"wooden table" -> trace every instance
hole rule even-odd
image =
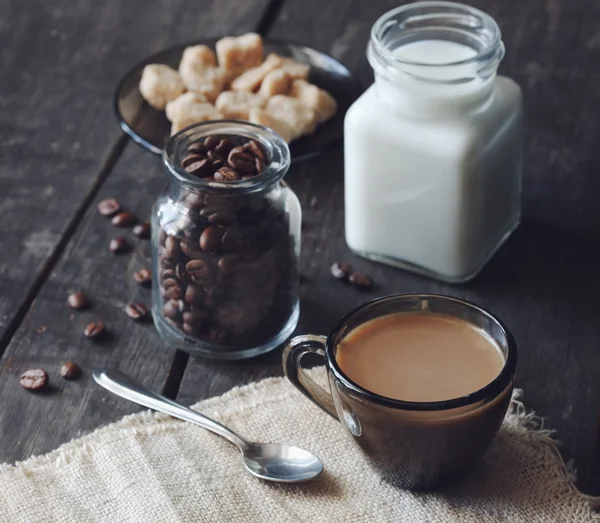
[[[140,217],[148,217],[152,203],[166,183],[159,160],[128,140],[117,127],[110,100],[120,76],[136,61],[166,46],[204,36],[234,34],[250,31],[300,41],[327,51],[348,65],[367,86],[373,78],[364,53],[371,25],[379,15],[398,4],[397,0],[248,0],[190,1],[180,0],[37,1],[3,0],[0,4],[0,278],[0,462],[20,460],[46,451],[138,408],[99,389],[89,375],[94,366],[117,366],[170,397],[189,403],[266,376],[281,375],[280,350],[250,361],[227,363],[200,360],[164,346],[152,326],[133,323],[122,311],[129,300],[150,301],[149,291],[132,281],[131,272],[148,264],[149,242],[136,241],[135,253],[125,256],[110,255],[106,245],[115,232],[96,210],[96,201],[113,195]],[[514,1],[476,0],[472,3],[490,13],[502,27],[507,54],[500,71],[518,80],[525,93],[527,117],[524,205],[525,219],[520,229],[475,281],[463,286],[445,285],[353,257],[343,239],[343,169],[341,148],[292,168],[287,179],[299,196],[304,208],[302,312],[298,332],[326,333],[344,312],[371,297],[397,292],[442,292],[466,298],[493,310],[511,326],[520,347],[518,386],[524,388],[526,405],[547,418],[547,426],[556,429],[566,458],[574,458],[582,488],[600,492],[600,308],[595,300],[599,289],[600,183],[600,4],[594,0]],[[330,279],[329,264],[344,259],[375,277],[377,288],[367,295]],[[22,370],[42,366],[51,374],[52,391],[34,395],[18,386]],[[81,335],[85,324],[99,317],[104,320],[112,336],[97,344]],[[66,306],[68,292],[81,289],[93,299],[93,308],[80,314]],[[59,364],[69,359],[80,363],[86,374],[77,382],[64,382],[58,375]]]

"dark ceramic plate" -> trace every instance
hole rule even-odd
[[[299,161],[323,152],[340,142],[343,136],[343,120],[346,111],[361,93],[360,85],[349,70],[334,58],[322,52],[300,44],[268,39],[265,43],[265,55],[272,52],[285,56],[291,57],[300,62],[306,63],[311,65],[309,81],[329,92],[338,101],[338,111],[332,119],[318,126],[313,134],[294,140],[290,145],[292,161]],[[210,38],[179,45],[159,52],[149,57],[132,68],[117,85],[114,101],[115,109],[120,126],[132,139],[146,149],[156,154],[160,154],[169,137],[171,124],[167,119],[164,112],[156,110],[143,100],[138,87],[144,66],[151,63],[161,63],[177,68],[184,49],[191,45],[205,44],[214,49],[217,38]]]

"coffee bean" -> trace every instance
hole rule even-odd
[[[138,224],[133,227],[133,232],[137,237],[145,239],[150,237],[150,225],[147,221],[142,223]]]
[[[132,213],[127,211],[122,211],[124,212],[120,212],[113,217],[111,221],[112,225],[116,227],[127,227],[132,225],[136,223],[137,219]]]
[[[181,249],[180,240],[173,236],[168,236],[165,242],[165,249],[167,256],[173,258],[179,256]]]
[[[66,362],[61,366],[60,373],[61,377],[67,380],[75,380],[79,378],[81,374],[81,371],[77,364],[73,362]]]
[[[233,223],[236,220],[233,214],[226,212],[214,212],[208,216],[208,220],[211,224],[220,225],[225,225]],[[215,178],[216,180],[216,175]]]
[[[148,310],[143,304],[138,302],[134,302],[127,305],[125,309],[126,314],[131,318],[136,321],[142,319],[147,316]]]
[[[38,368],[36,369],[30,369],[21,374],[20,379],[20,385],[24,388],[31,391],[38,391],[42,389],[47,385],[48,381],[48,375],[44,369]]]
[[[209,151],[207,154],[207,158],[214,163],[215,162],[223,162],[224,158],[219,154],[215,151]]]
[[[185,285],[185,284],[189,283],[189,277],[186,270],[186,264],[185,262],[181,262],[176,265],[175,269],[175,273],[176,277],[181,283]]]
[[[176,279],[177,277],[174,269],[167,269],[162,272],[161,277],[161,282],[163,282],[169,279]]]
[[[185,304],[180,300],[168,300],[163,306],[163,315],[167,318],[180,324],[181,320],[182,314],[185,309]]]
[[[182,330],[187,334],[194,337],[199,337],[203,334],[203,330],[202,328],[198,326],[193,324],[183,323]]]
[[[361,290],[368,291],[372,289],[373,285],[373,280],[369,275],[359,272],[355,272],[350,275],[349,280],[350,283]]]
[[[218,252],[221,245],[221,241],[222,233],[217,227],[213,226],[208,226],[202,233],[199,240],[201,249],[206,252],[213,253]]]
[[[140,284],[147,284],[151,282],[152,280],[152,274],[150,270],[150,269],[145,268],[138,271],[134,272],[133,276],[135,281]]]
[[[168,279],[162,282],[162,290],[165,298],[172,300],[180,300],[183,296],[183,290],[180,284],[177,280],[173,279]]]
[[[204,146],[209,149],[214,149],[219,144],[221,140],[218,136],[212,135],[205,138],[204,142]]]
[[[72,308],[77,310],[81,310],[87,308],[89,304],[87,299],[84,294],[79,292],[75,292],[68,296],[68,305]]]
[[[222,182],[227,182],[236,181],[241,178],[236,170],[229,167],[222,167],[216,171],[215,176],[214,174],[215,181]]]
[[[109,246],[109,250],[113,253],[122,253],[128,251],[130,247],[128,243],[125,238],[121,237],[116,237],[110,240]]]
[[[197,161],[186,166],[185,169],[188,173],[200,177],[207,176],[211,174],[211,166],[209,160],[205,159]]]
[[[190,192],[184,198],[184,202],[189,205],[192,209],[201,208],[204,202],[204,196],[202,193]]]
[[[352,272],[352,268],[349,263],[341,262],[335,262],[331,267],[331,273],[334,278],[345,281],[347,280]]]
[[[231,274],[235,272],[239,264],[239,257],[233,254],[231,255],[226,255],[220,258],[218,262],[218,268],[222,274]]]
[[[215,148],[215,152],[219,154],[224,157],[227,157],[229,153],[237,144],[235,140],[228,138],[226,138],[221,140]]]
[[[181,167],[185,168],[194,163],[199,162],[205,159],[202,155],[196,154],[189,154],[183,158],[181,162]]]
[[[263,162],[267,162],[267,155],[262,145],[256,140],[253,139],[248,142],[248,149],[255,157]]]
[[[204,155],[208,152],[207,147],[203,144],[199,142],[198,142],[191,144],[188,148],[188,152],[193,154]]]
[[[207,279],[211,275],[212,271],[209,265],[205,260],[201,259],[190,260],[186,265],[186,270],[188,275],[192,281],[196,283],[201,282]]]
[[[203,287],[199,285],[193,284],[189,284],[186,289],[184,300],[191,306],[201,306],[203,303],[206,294]]]
[[[181,249],[187,257],[193,259],[200,258],[205,254],[199,247],[195,247],[199,244],[188,240],[184,240],[180,242]]]
[[[255,161],[255,167],[257,174],[259,174],[263,172],[266,168],[266,164],[259,158],[256,158]]]
[[[228,156],[228,163],[230,167],[244,174],[250,174],[254,173],[255,169],[255,159],[250,155],[246,153],[238,147],[232,149]]]
[[[100,214],[104,216],[112,216],[120,210],[120,204],[116,199],[112,198],[108,198],[103,200],[98,203],[97,207]]]
[[[95,338],[99,337],[103,333],[105,329],[104,325],[102,321],[96,321],[88,324],[84,330],[84,335],[89,338]]]
[[[184,312],[182,316],[184,324],[196,325],[199,326],[206,323],[208,320],[208,316],[206,312],[201,310],[193,310],[195,311]]]

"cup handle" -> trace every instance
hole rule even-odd
[[[331,394],[318,384],[305,373],[301,363],[303,356],[308,353],[312,353],[320,355],[325,360],[325,348],[327,337],[318,335],[301,335],[293,338],[286,346],[283,352],[282,360],[284,373],[291,383],[301,392],[322,409],[337,420],[339,420]]]

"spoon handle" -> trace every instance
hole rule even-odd
[[[95,381],[101,386],[116,395],[143,406],[169,415],[176,418],[193,423],[223,437],[237,446],[243,451],[248,447],[248,443],[234,432],[215,421],[199,413],[181,405],[161,395],[150,390],[127,375],[114,369],[102,368],[93,370],[92,374]]]

